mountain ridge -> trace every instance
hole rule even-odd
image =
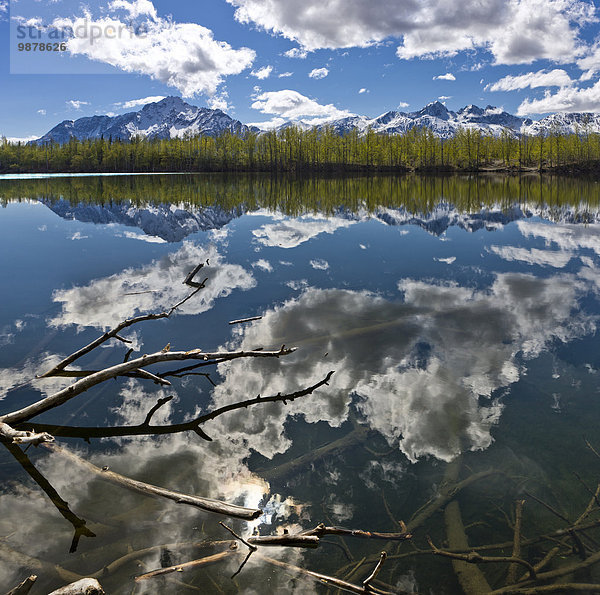
[[[442,102],[434,101],[417,111],[407,112],[392,110],[385,112],[374,118],[361,115],[353,115],[338,119],[332,119],[316,127],[322,129],[329,126],[336,134],[346,134],[355,131],[364,135],[369,129],[380,134],[403,134],[412,129],[428,128],[438,138],[451,138],[461,129],[472,129],[497,136],[507,131],[516,137],[521,134],[538,135],[553,132],[563,133],[600,132],[600,113],[555,113],[536,121],[511,114],[499,108],[489,105],[484,108],[471,104],[456,111],[449,110]],[[217,136],[227,131],[237,135],[243,135],[251,131],[261,133],[267,131],[256,126],[247,125],[231,117],[221,110],[194,106],[177,97],[171,96],[144,106],[139,110],[115,116],[98,115],[62,121],[41,137],[30,142],[37,144],[52,142],[62,144],[73,138],[80,140],[102,138],[129,141],[137,137],[152,139],[165,139],[200,135]],[[312,127],[304,121],[283,123],[276,131],[295,124],[305,129]]]

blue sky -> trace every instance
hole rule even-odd
[[[352,114],[375,116],[392,109],[415,111],[437,99],[455,110],[468,104],[500,106],[510,112],[535,118],[556,111],[600,111],[600,13],[593,2],[582,0],[358,0],[153,0],[110,0],[84,4],[77,0],[0,0],[0,90],[0,134],[10,137],[38,137],[61,120],[138,109],[145,99],[177,94],[194,105],[218,107],[246,123],[273,122],[300,119],[311,122]],[[67,37],[61,52],[19,51],[19,43],[57,41],[49,35],[67,27],[76,34]]]

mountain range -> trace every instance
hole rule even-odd
[[[550,132],[573,133],[584,131],[600,133],[600,114],[590,113],[556,113],[537,121],[513,115],[499,108],[489,105],[483,108],[473,105],[466,106],[455,112],[448,109],[437,100],[414,112],[389,111],[375,118],[357,115],[328,121],[318,127],[330,126],[337,134],[345,134],[356,130],[361,135],[370,129],[377,133],[390,134],[402,134],[413,128],[428,128],[438,137],[449,138],[462,128],[469,128],[496,135],[506,131],[515,136],[521,134],[537,135]],[[197,107],[189,104],[178,97],[166,97],[160,101],[148,104],[138,111],[115,116],[95,116],[63,121],[33,143],[66,143],[72,138],[80,140],[99,138],[127,141],[139,136],[151,139],[164,139],[200,135],[218,136],[226,131],[236,134],[245,134],[250,131],[259,133],[263,132],[259,127],[246,125],[232,118],[221,110]],[[282,124],[279,129],[292,125],[309,128],[308,124],[300,121]]]

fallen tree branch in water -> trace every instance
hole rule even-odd
[[[45,576],[55,577],[64,582],[71,582],[79,580],[84,577],[59,565],[34,557],[12,548],[2,541],[0,541],[0,557],[17,567],[21,567],[34,570],[39,572],[43,572]]]
[[[447,557],[456,560],[466,562],[470,564],[491,563],[502,563],[522,565],[528,570],[530,578],[534,581],[537,577],[534,567],[528,562],[520,558],[512,556],[508,557],[498,556],[483,556],[477,552],[473,551],[467,554],[462,554],[454,553],[437,548],[432,542],[430,538],[428,538],[428,542],[432,549],[433,553],[439,556]]]
[[[290,572],[307,576],[321,584],[333,587],[350,592],[360,594],[368,594],[379,593],[383,595],[394,595],[393,593],[376,588],[369,584],[359,586],[341,579],[312,571],[278,560],[264,556],[259,553],[254,554],[265,562],[282,568]],[[378,562],[379,567],[381,564],[381,555]],[[403,591],[396,591],[396,593],[403,593]]]
[[[125,320],[111,330],[106,332],[102,335],[77,351],[68,356],[52,368],[38,378],[45,378],[53,376],[64,370],[67,366],[112,338],[117,338],[124,340],[117,335],[123,330],[138,323],[146,321],[168,318],[182,305],[194,296],[197,292],[205,286],[202,284],[193,291],[169,309],[159,313],[142,315]]]
[[[521,531],[523,507],[526,501],[521,499],[516,501],[515,510],[515,518],[512,557],[515,558],[520,558],[521,554]],[[511,584],[517,581],[518,564],[514,563],[509,566],[506,583]]]
[[[0,436],[13,444],[30,444],[37,445],[43,442],[52,442],[55,438],[47,432],[36,432],[17,430],[6,423],[0,422]]]
[[[346,449],[364,441],[369,434],[369,430],[363,426],[359,426],[344,436],[310,452],[285,463],[280,464],[275,467],[258,469],[255,471],[268,481],[275,481],[280,480],[291,474],[298,473],[307,468],[310,464],[335,453]]]
[[[76,396],[105,381],[131,371],[157,363],[163,362],[194,359],[212,363],[228,361],[243,358],[276,358],[293,353],[296,349],[283,346],[278,351],[267,351],[257,350],[226,352],[205,353],[200,349],[173,352],[169,351],[160,351],[109,367],[79,380],[67,387],[49,396],[19,410],[0,416],[0,422],[11,424],[25,421],[48,410],[63,404]]]
[[[489,470],[476,473],[461,481],[457,482],[453,481],[447,483],[441,487],[437,495],[413,515],[407,524],[407,528],[409,532],[413,533],[415,529],[419,527],[429,518],[453,499],[463,490],[472,484],[476,482],[496,474],[501,474],[501,471],[491,469]]]
[[[33,586],[37,579],[37,575],[31,575],[28,577],[18,585],[14,588],[9,591],[6,595],[27,595]]]
[[[286,533],[279,535],[253,536],[248,538],[249,544],[264,546],[279,546],[315,548],[319,546],[321,537],[328,535],[348,536],[371,539],[380,539],[388,541],[403,541],[411,538],[413,536],[405,530],[399,533],[390,533],[372,532],[361,530],[355,530],[329,526],[321,523],[314,528],[302,531],[294,534]]]
[[[88,470],[104,480],[148,496],[160,497],[168,499],[180,504],[185,504],[199,508],[206,511],[251,521],[261,515],[261,510],[234,505],[212,499],[189,495],[132,479],[107,469],[102,469],[83,459],[71,451],[63,448],[53,443],[42,443],[46,449],[65,457]]]
[[[187,562],[181,564],[155,570],[135,577],[135,581],[138,582],[161,576],[175,572],[182,572],[194,568],[205,566],[219,562],[233,555],[240,554],[237,550],[237,544],[234,542],[229,550],[217,553],[200,559]]]
[[[100,438],[124,436],[157,435],[193,431],[209,442],[211,438],[200,428],[200,425],[225,413],[238,409],[270,402],[281,402],[285,403],[309,395],[322,386],[326,385],[335,371],[330,371],[324,379],[304,389],[290,393],[264,397],[260,396],[228,405],[217,409],[190,421],[177,424],[158,426],[149,425],[152,415],[158,408],[170,400],[170,396],[162,399],[149,411],[144,422],[135,426],[117,426],[106,428],[67,426],[29,422],[23,422],[25,426],[31,428],[37,432],[46,432],[56,437],[93,438]]]
[[[229,321],[229,325],[239,324],[258,320],[262,319],[262,316],[258,315],[260,316],[256,316]]]

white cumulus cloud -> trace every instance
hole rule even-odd
[[[455,81],[456,77],[451,73],[445,73],[447,74],[438,75],[433,77],[433,80],[440,80]]]
[[[290,48],[292,49],[286,51],[283,55],[289,58],[305,59],[307,56],[307,51],[303,50],[299,48]]]
[[[495,91],[510,91],[528,88],[547,87],[564,87],[569,85],[573,82],[565,70],[561,69],[554,69],[550,71],[542,70],[535,72],[530,72],[520,75],[508,75],[493,83],[486,86],[484,90]]]
[[[593,86],[584,88],[578,86],[562,87],[553,94],[547,90],[544,96],[539,99],[525,99],[518,108],[517,115],[524,115],[555,112],[591,112],[600,111],[600,81],[597,81]]]
[[[330,119],[346,117],[353,114],[346,110],[341,110],[337,108],[332,104],[323,105],[303,95],[296,91],[287,89],[283,90],[263,93],[257,96],[251,107],[265,114],[271,114],[287,120],[296,120],[302,118],[309,118],[306,122],[310,124],[317,124]]]
[[[166,98],[164,96],[150,96],[142,98],[135,99],[122,102],[118,102],[114,104],[116,107],[126,109],[142,106],[152,103],[158,102]]]
[[[530,63],[535,60],[546,59],[558,62],[569,62],[581,55],[584,44],[580,38],[580,27],[595,21],[595,5],[589,0],[466,0],[462,2],[448,2],[444,0],[406,0],[400,3],[395,0],[368,2],[364,0],[304,0],[301,4],[294,0],[226,0],[236,7],[235,18],[242,23],[252,23],[269,32],[299,43],[302,51],[369,46],[389,38],[401,40],[396,54],[402,59],[421,57],[429,58],[455,55],[459,52],[479,49],[489,50],[498,64]]]
[[[323,67],[321,68],[312,69],[308,76],[311,78],[317,79],[322,79],[328,76],[329,72],[328,68]]]
[[[251,71],[251,75],[261,80],[268,78],[271,74],[273,70],[273,68],[271,65],[267,65],[257,70],[253,70]]]
[[[82,108],[81,107],[86,105],[90,105],[90,103],[86,101],[78,100],[70,100],[66,101],[66,104],[74,109],[78,110]]]
[[[155,80],[179,90],[185,98],[199,94],[214,95],[226,76],[238,74],[252,65],[255,57],[254,50],[244,47],[235,49],[225,42],[216,40],[211,30],[196,23],[178,23],[172,20],[158,17],[152,3],[147,0],[138,0],[131,2],[117,0],[109,6],[115,13],[95,19],[88,11],[78,17],[57,19],[51,24],[56,27],[69,27],[74,31],[91,31],[93,27],[103,33],[92,40],[90,35],[77,35],[67,41],[67,48],[71,55],[87,57],[91,60],[106,63],[126,72],[144,74]],[[120,19],[119,10],[128,11],[128,18]],[[135,30],[128,20],[136,17]]]

